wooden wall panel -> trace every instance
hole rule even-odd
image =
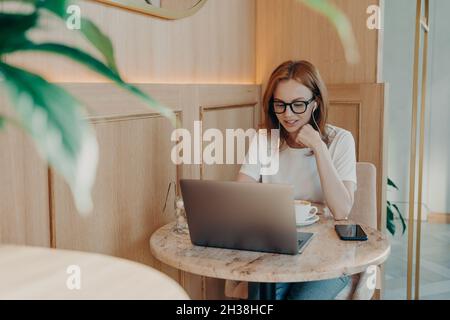
[[[7,130],[0,132],[0,205],[0,243],[18,244],[49,247],[50,243],[50,234],[48,200],[48,190],[47,167],[38,155],[34,147],[29,140],[30,138],[16,128],[8,128]]]
[[[373,163],[377,169],[377,192],[378,228],[384,230],[385,225],[386,195],[386,163],[387,151],[386,122],[385,87],[383,84],[355,84],[353,85],[335,85],[329,86],[330,100],[329,123],[333,124],[351,131],[355,139],[358,161]]]
[[[246,130],[252,128],[256,128],[257,110],[257,106],[256,103],[252,105],[228,106],[213,108],[203,107],[200,111],[203,122],[203,132],[206,132],[209,128],[219,129],[223,136],[223,148],[222,152],[223,156],[223,164],[209,164],[203,163],[201,167],[201,178],[207,180],[213,180],[232,181],[236,179],[240,166],[238,163],[237,144],[237,139],[234,139],[234,149],[235,155],[234,164],[226,164],[226,145],[227,141],[226,136],[226,129],[241,129]],[[208,146],[211,142],[203,142],[203,151]],[[245,150],[248,150],[249,143],[249,139],[247,138]]]
[[[346,62],[342,45],[335,30],[327,20],[303,5],[297,0],[284,0],[280,1],[266,0],[257,0],[257,43],[256,47],[257,57],[257,72],[256,79],[257,83],[265,84],[274,68],[286,60],[308,60],[317,66],[326,82],[330,84],[355,83],[373,83],[377,81],[378,37],[378,30],[368,30],[366,23],[369,16],[366,12],[368,6],[374,4],[378,5],[379,0],[333,0],[333,2],[346,13],[353,27],[360,51],[361,59],[357,65],[350,65]]]
[[[361,126],[361,104],[356,102],[342,103],[344,102],[331,102],[331,104],[328,116],[328,123],[332,124],[345,129],[351,132],[355,140],[356,153],[359,157],[360,134]]]
[[[20,129],[7,125],[0,133],[0,243],[40,246],[50,247],[49,208],[49,194],[47,174],[48,169],[44,161],[40,158],[29,137]],[[0,86],[0,114],[14,116],[5,93]]]
[[[62,180],[52,174],[53,204],[55,223],[55,247],[60,248],[102,253],[141,262],[161,269],[178,280],[178,271],[163,266],[151,256],[148,243],[150,236],[156,229],[173,220],[172,211],[162,212],[166,190],[170,181],[176,181],[176,166],[170,162],[170,153],[172,146],[170,136],[172,129],[167,120],[159,116],[149,115],[124,120],[120,118],[103,122],[95,122],[95,127],[100,147],[100,157],[98,173],[93,193],[94,211],[87,216],[80,216],[74,207],[70,191]],[[168,201],[174,201],[172,196]]]

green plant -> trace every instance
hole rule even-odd
[[[406,225],[405,220],[397,205],[392,203],[389,201],[387,201],[387,222],[386,220],[387,225],[386,225],[389,232],[393,235],[395,235],[396,230],[395,221],[395,214],[397,214],[402,224],[402,234],[404,234],[406,230]],[[400,190],[392,180],[388,178],[388,186],[389,186],[397,190]]]
[[[6,57],[17,52],[42,52],[64,56],[88,68],[110,80],[122,88],[139,97],[149,106],[165,116],[175,123],[175,115],[171,110],[161,105],[138,88],[124,81],[117,70],[112,43],[90,20],[82,17],[79,31],[101,55],[102,60],[98,59],[78,48],[57,42],[35,42],[29,36],[30,31],[40,28],[43,15],[50,15],[54,19],[60,19],[63,23],[62,27],[66,27],[65,22],[69,16],[67,10],[72,1],[66,0],[0,0],[1,9],[0,14],[0,85],[6,88],[16,114],[12,118],[0,113],[0,130],[7,123],[19,126],[29,134],[42,157],[65,179],[71,188],[79,212],[87,212],[92,208],[91,191],[94,181],[97,167],[98,147],[94,132],[85,119],[86,111],[82,104],[60,87],[47,81],[41,76],[5,62]],[[4,6],[9,3],[21,4],[21,10],[6,11]]]

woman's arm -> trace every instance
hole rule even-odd
[[[297,141],[302,143],[313,150],[315,156],[320,178],[322,188],[327,206],[329,207],[336,220],[342,220],[347,218],[353,205],[354,199],[354,194],[356,187],[354,182],[341,180],[331,158],[329,151],[326,145],[321,139],[319,133],[309,125],[305,125],[300,131],[297,137]]]
[[[315,155],[320,178],[321,184],[324,194],[325,200],[336,220],[342,220],[347,218],[352,208],[354,200],[355,183],[350,181],[341,181],[341,180],[334,166],[328,149],[323,140],[322,143],[313,150]]]
[[[260,178],[260,166],[258,154],[257,135],[251,141],[248,152],[246,155],[244,163],[242,164],[239,172],[235,181],[239,182],[258,183]],[[256,163],[250,163],[249,158],[257,159]]]

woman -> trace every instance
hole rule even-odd
[[[265,176],[260,174],[260,164],[242,164],[237,180],[243,182],[283,183],[293,185],[295,198],[315,202],[326,203],[335,220],[343,220],[347,218],[353,205],[356,182],[356,163],[354,138],[349,131],[326,124],[328,103],[327,89],[317,69],[307,61],[289,61],[282,64],[272,73],[263,98],[263,106],[265,114],[264,129],[280,129],[279,173]],[[349,282],[348,276],[336,279],[296,283],[280,283],[276,285],[276,299],[333,299]],[[250,283],[249,288],[249,299],[253,298],[258,284]]]

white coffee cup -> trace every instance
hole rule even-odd
[[[309,219],[313,218],[317,213],[318,212],[318,208],[314,206],[312,206],[310,202],[301,200],[295,200],[294,202],[296,218],[296,222],[299,223],[305,222]]]

